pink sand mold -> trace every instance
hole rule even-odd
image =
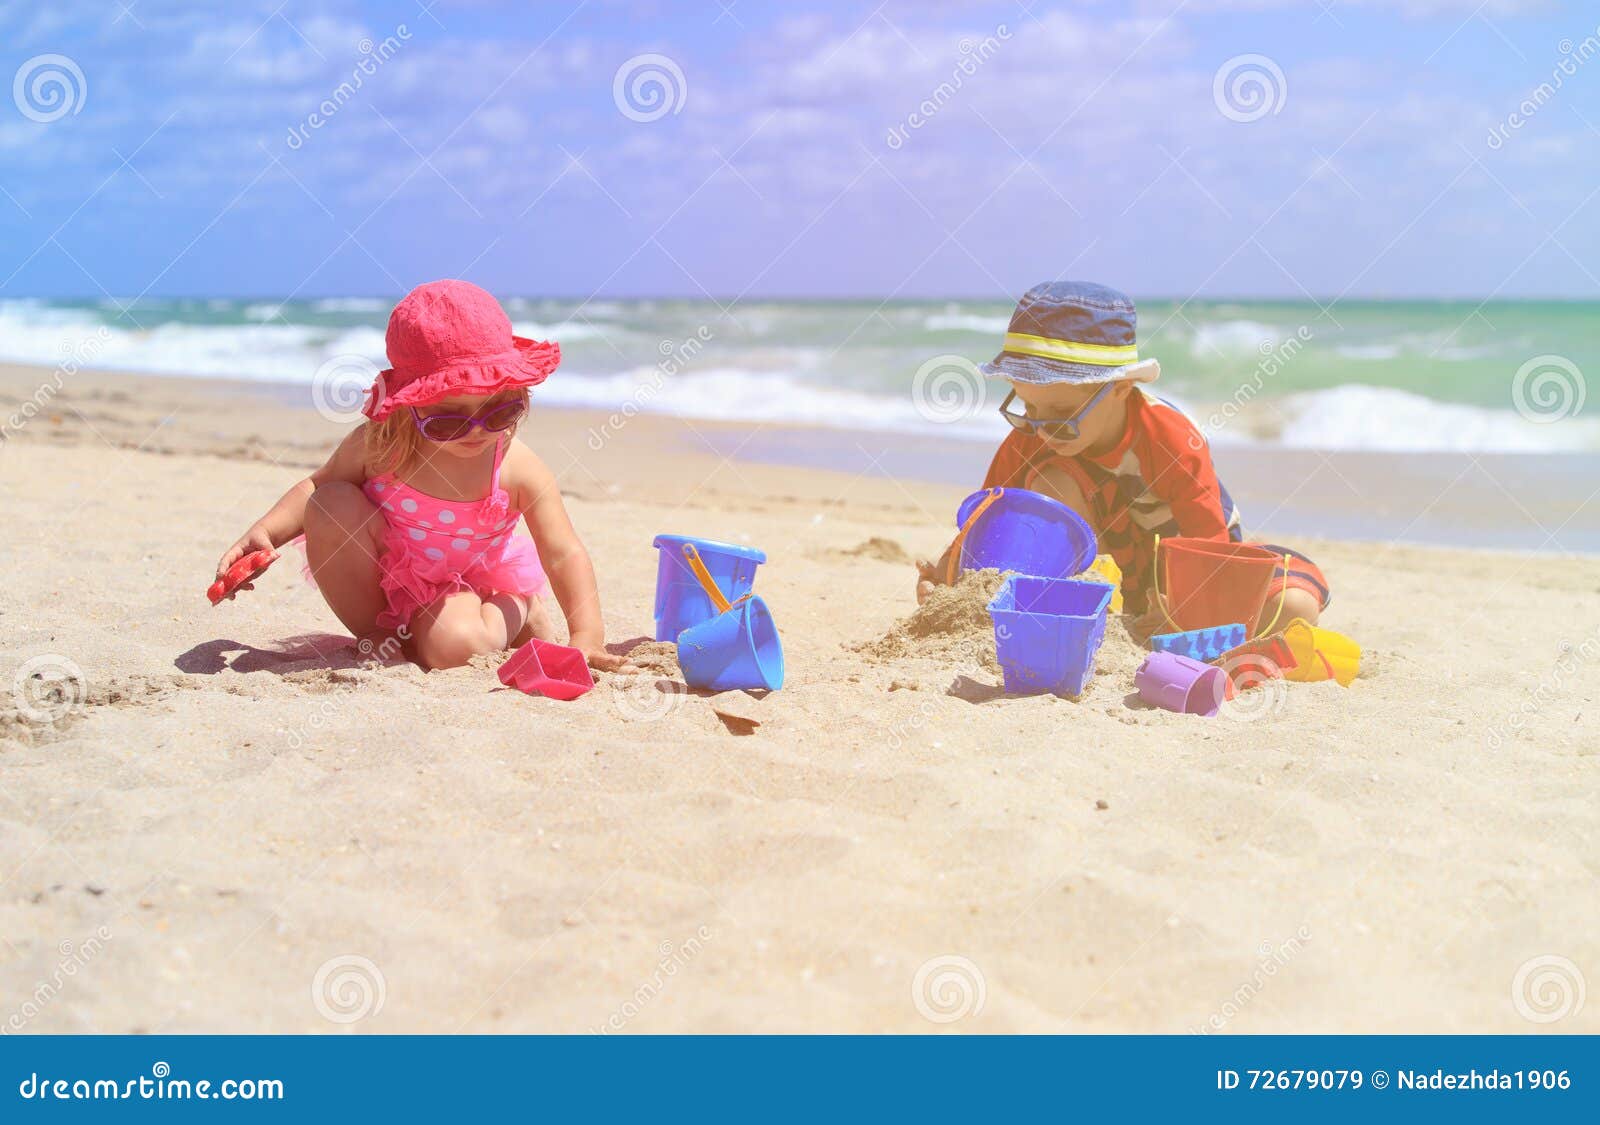
[[[502,683],[529,694],[541,694],[557,700],[570,701],[592,690],[594,683],[583,653],[577,649],[535,639],[520,648],[499,667],[498,676]]]
[[[1222,669],[1173,653],[1155,652],[1148,656],[1135,674],[1135,684],[1142,699],[1146,702],[1170,711],[1211,717],[1218,713],[1227,687],[1227,677]]]

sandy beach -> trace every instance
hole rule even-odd
[[[1600,983],[1600,735],[1600,571],[1592,558],[1284,536],[1319,560],[1337,588],[1326,622],[1365,646],[1364,674],[1350,687],[1296,684],[1247,716],[1206,720],[1145,709],[1130,697],[1137,651],[1116,619],[1084,699],[1004,697],[985,659],[871,648],[914,609],[911,557],[939,552],[965,487],[739,458],[755,430],[640,416],[596,443],[599,415],[538,411],[521,436],[554,468],[599,572],[610,644],[645,666],[568,705],[500,689],[491,662],[443,673],[362,661],[289,552],[252,592],[214,609],[202,597],[220,551],[342,435],[292,389],[81,373],[40,399],[49,371],[0,368],[0,419],[33,404],[0,447],[0,491],[8,526],[0,595],[0,1030],[36,1032],[1598,1032],[1600,1002],[1576,1007],[1584,980]],[[751,542],[769,555],[757,579],[785,640],[789,682],[767,698],[682,692],[667,646],[648,645],[657,532]],[[1383,502],[1399,513],[1428,513],[1441,489],[1424,477],[1390,476]],[[13,680],[27,668],[78,676],[54,695]]]

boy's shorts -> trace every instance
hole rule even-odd
[[[1285,588],[1303,590],[1317,599],[1321,610],[1326,610],[1331,600],[1331,592],[1326,577],[1316,563],[1300,552],[1281,546],[1269,544],[1253,544],[1278,555],[1289,557],[1289,567],[1286,579],[1281,571],[1272,579],[1266,604],[1270,606],[1281,596]]]

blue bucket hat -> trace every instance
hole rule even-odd
[[[1153,359],[1139,361],[1136,338],[1137,314],[1133,301],[1119,291],[1092,282],[1046,282],[1026,291],[1012,316],[1001,352],[992,362],[979,366],[983,374],[1031,384],[1094,384],[1126,380],[1153,382],[1160,376],[1159,363]]]

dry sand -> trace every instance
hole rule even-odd
[[[594,451],[586,414],[541,413],[524,436],[557,470],[599,571],[610,640],[647,668],[566,705],[500,689],[488,662],[443,674],[361,662],[289,557],[240,599],[213,610],[201,596],[220,550],[340,436],[292,395],[216,383],[75,374],[0,446],[0,499],[8,532],[0,584],[0,1030],[57,1031],[1190,1031],[1600,1031],[1600,1002],[1577,1009],[1577,971],[1600,983],[1599,569],[1592,559],[1306,541],[1338,588],[1327,622],[1367,646],[1366,673],[1351,687],[1296,685],[1245,717],[1209,721],[1142,709],[1129,698],[1138,652],[1116,621],[1083,701],[1005,697],[982,648],[871,650],[913,610],[911,556],[937,553],[962,490],[723,461],[707,452],[732,430],[640,417]],[[788,685],[767,697],[701,697],[679,691],[671,646],[647,644],[658,531],[754,542],[770,556],[756,583],[781,625]],[[46,679],[70,660],[82,685],[59,720],[41,680],[11,692],[13,675],[38,659]],[[0,371],[0,422],[48,381],[47,372]],[[1388,502],[1425,508],[1430,496],[1397,480]]]

